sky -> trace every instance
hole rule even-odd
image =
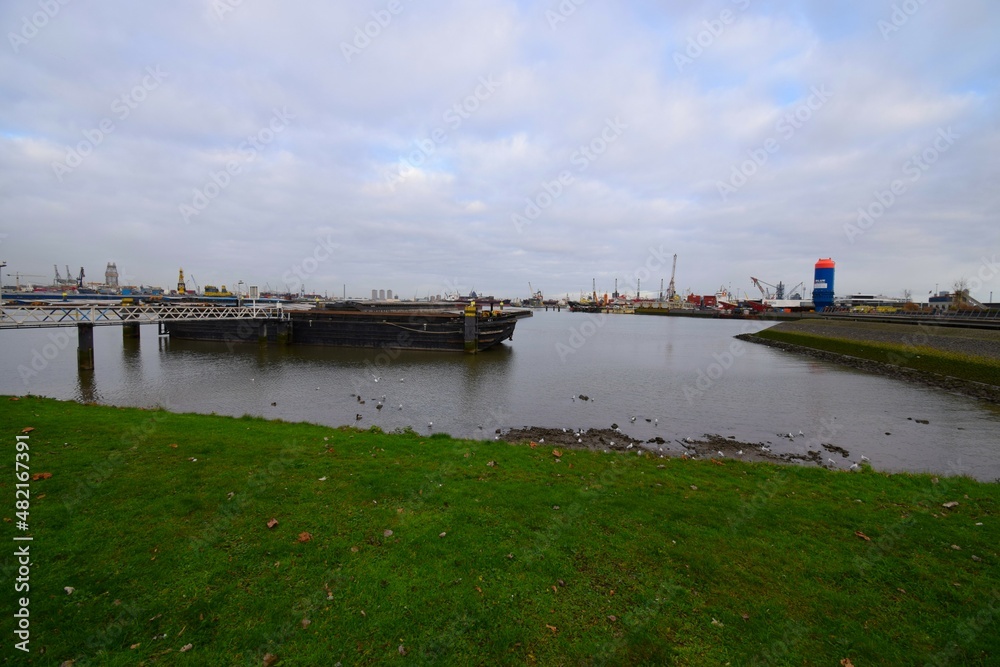
[[[190,0],[162,3],[5,0],[0,9],[0,250],[5,282],[51,282],[54,263],[101,281],[107,262],[116,262],[122,282],[175,288],[180,267],[191,286],[253,284],[272,289],[367,297],[374,287],[408,298],[459,292],[527,298],[530,287],[551,298],[618,290],[656,295],[676,256],[676,290],[712,294],[721,287],[758,296],[749,278],[811,289],[815,261],[834,258],[837,296],[861,292],[921,298],[964,279],[979,300],[1000,300],[1000,103],[1000,14],[989,0],[619,2],[482,0],[478,2]]]

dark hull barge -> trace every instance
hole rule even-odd
[[[231,343],[268,342],[281,344],[418,350],[480,352],[512,338],[517,320],[532,316],[531,311],[479,309],[474,302],[462,308],[464,304],[369,304],[354,302],[328,303],[309,310],[288,310],[284,320],[189,321],[163,323],[164,332],[177,339],[214,341]]]

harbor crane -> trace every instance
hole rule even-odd
[[[8,273],[5,275],[15,277],[16,285],[16,290],[19,291],[21,290],[20,278],[27,277],[46,278],[46,276],[39,275],[35,274],[28,274],[17,272],[13,273]]]
[[[751,276],[751,280],[761,293],[764,300],[770,300],[776,298],[782,298],[774,296],[779,288],[776,286]],[[765,285],[776,290],[777,291],[773,294],[768,290],[765,289]],[[780,288],[783,293],[783,286]]]
[[[667,289],[667,299],[671,301],[674,299],[676,293],[675,286],[675,278],[677,259],[677,255],[676,252],[673,256],[672,270],[670,280]]]

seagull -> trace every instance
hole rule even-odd
[[[851,471],[852,470],[854,470],[859,469],[859,465],[856,463],[855,463],[850,466]]]
[[[401,410],[403,409],[403,405],[401,404],[399,404],[398,409]]]
[[[803,436],[804,434],[802,430],[801,429],[798,433],[799,436]]]
[[[400,378],[399,381],[400,382],[404,382],[404,378]]]
[[[836,464],[836,463],[832,458],[828,458],[828,462],[831,466],[835,466]]]
[[[544,438],[540,438],[539,441],[539,443],[544,443]]]
[[[381,402],[377,404],[376,407],[377,410],[381,410],[383,408],[383,404]]]
[[[861,456],[861,461],[865,462],[870,461],[870,459],[864,455]]]
[[[433,426],[433,422],[431,421],[429,421],[428,424],[429,427],[432,427]]]
[[[658,418],[657,418],[652,421],[654,421],[654,425],[657,425],[658,423]]]
[[[629,443],[626,447],[626,450],[633,448],[633,444]]]
[[[381,377],[375,376],[373,376],[374,380],[375,383],[379,382],[380,378]]]
[[[578,443],[582,443],[582,439],[578,438]]]
[[[743,455],[743,451],[742,449],[737,452],[737,455],[741,456]]]
[[[717,453],[720,457],[724,457],[724,453],[722,451],[718,451]]]
[[[787,435],[787,436],[789,439],[793,439],[794,437],[792,433],[790,431]]]
[[[631,416],[630,419],[631,422],[635,422],[636,418],[635,416]]]

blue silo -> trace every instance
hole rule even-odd
[[[815,265],[813,300],[814,305],[817,312],[834,305],[834,285],[835,263],[831,258],[820,258]]]

